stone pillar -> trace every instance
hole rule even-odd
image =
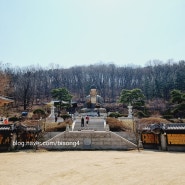
[[[160,134],[161,146],[161,150],[166,151],[167,150],[166,141],[166,133],[162,134]]]
[[[134,106],[129,105],[128,108],[128,118],[132,118],[132,107]]]
[[[53,104],[51,107],[51,113],[49,117],[51,118],[55,118],[55,112],[54,114],[55,106]]]
[[[70,131],[69,124],[67,124],[66,127],[66,131],[69,132]]]
[[[110,128],[108,124],[106,124],[105,131],[108,132],[110,131]]]

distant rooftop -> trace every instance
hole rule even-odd
[[[1,96],[0,94],[0,106],[4,106],[2,105],[12,103],[15,101],[11,99],[4,96]]]

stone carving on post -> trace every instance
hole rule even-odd
[[[132,107],[129,103],[128,108],[128,118],[132,118],[132,112],[133,114],[132,110],[133,106]]]
[[[50,107],[51,111],[51,115],[50,113],[49,118],[55,118],[55,109],[54,102],[50,103],[48,103],[52,106]]]

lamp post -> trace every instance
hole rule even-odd
[[[132,110],[133,106],[131,106],[130,102],[128,106],[127,105],[128,109],[128,118],[132,118],[133,117],[132,114]]]
[[[140,153],[140,135],[138,127],[138,121],[136,117],[136,120],[134,116],[132,117],[133,123],[133,131],[135,135],[136,142],[137,146],[137,149]]]

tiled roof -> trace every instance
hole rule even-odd
[[[185,130],[185,123],[171,123],[167,124],[162,124],[159,126],[160,125],[156,125],[156,128],[160,128],[164,130]],[[151,124],[146,126],[141,130],[145,131],[149,131],[155,129],[155,124]]]
[[[185,124],[181,123],[175,123],[173,124],[167,124],[166,126],[166,130],[185,130]]]
[[[7,98],[3,96],[0,96],[0,100],[9,101],[10,102],[14,102],[14,100]]]

